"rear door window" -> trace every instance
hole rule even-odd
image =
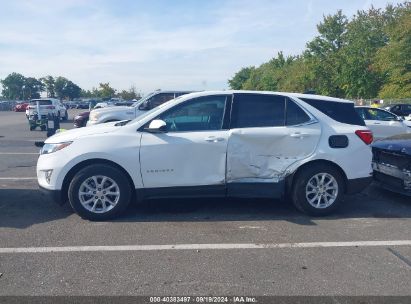
[[[271,127],[284,126],[286,118],[285,115],[285,109],[286,99],[284,96],[264,94],[253,94],[242,93],[238,94],[234,94],[234,98],[231,117],[231,128],[241,128],[264,127]]]
[[[354,103],[342,102],[337,102],[325,100],[317,99],[304,98],[298,97],[303,101],[325,114],[331,118],[339,122],[347,124],[365,126],[365,124],[363,120],[354,109]]]

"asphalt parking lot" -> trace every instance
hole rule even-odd
[[[372,184],[362,193],[346,197],[343,206],[336,215],[322,218],[313,218],[300,214],[288,202],[247,199],[212,199],[158,200],[131,205],[126,215],[117,220],[106,222],[91,222],[83,220],[73,213],[68,205],[60,206],[43,200],[38,191],[35,170],[38,150],[33,141],[45,139],[45,132],[37,131],[30,132],[24,113],[0,112],[0,295],[263,295],[411,295],[411,199],[379,189]],[[63,128],[72,128],[72,118],[78,110],[69,110],[69,122],[61,124]]]

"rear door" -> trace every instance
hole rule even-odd
[[[286,168],[292,164],[311,155],[314,151],[319,141],[321,130],[321,125],[292,100],[285,96],[268,94],[240,93],[234,95],[231,117],[231,127],[227,153],[227,182],[228,194],[234,196],[277,196],[281,193],[285,175]]]

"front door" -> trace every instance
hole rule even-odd
[[[223,128],[225,108],[231,97],[227,95],[217,95],[213,96],[201,97],[187,101],[172,108],[159,115],[156,119],[163,119],[167,124],[167,133],[153,133],[143,132],[140,151],[141,174],[145,188],[185,187],[204,186],[219,186],[224,192],[226,163],[226,156],[228,137],[228,131]]]

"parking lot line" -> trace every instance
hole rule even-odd
[[[0,248],[0,254],[15,253],[33,253],[74,252],[98,252],[121,251],[153,251],[176,250],[225,250],[248,249],[271,249],[294,248],[325,248],[348,247],[376,247],[399,246],[411,246],[411,240],[396,240],[392,241],[363,241],[341,242],[322,242],[300,243],[278,243],[256,244],[249,243],[231,244],[196,244],[152,245],[131,245],[109,246],[74,246],[52,247],[30,247],[8,248]]]

